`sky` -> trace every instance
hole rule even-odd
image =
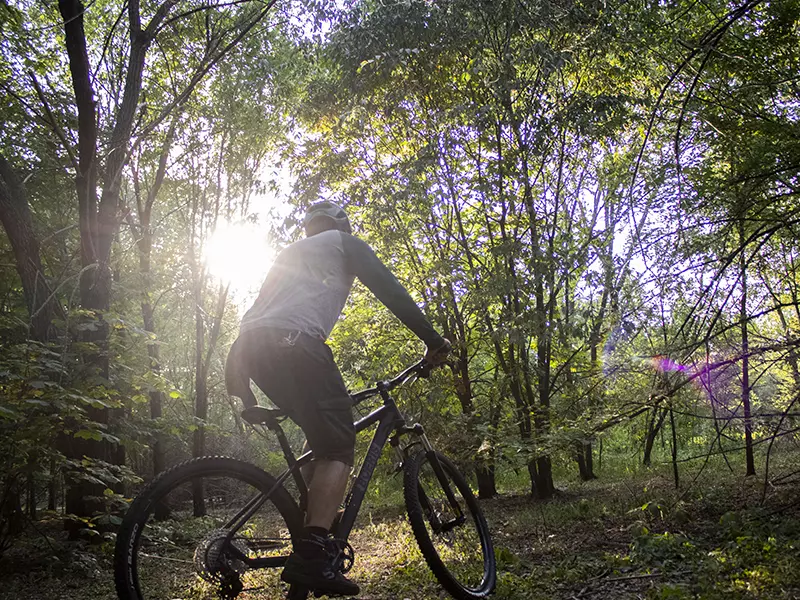
[[[221,281],[230,283],[230,294],[241,315],[252,303],[258,294],[260,287],[274,260],[278,249],[276,241],[271,237],[271,231],[279,226],[293,210],[288,198],[295,180],[287,167],[271,166],[262,170],[259,178],[266,182],[274,182],[276,186],[266,186],[267,192],[253,194],[249,201],[249,214],[242,219],[220,222],[204,247],[204,260],[212,276]]]

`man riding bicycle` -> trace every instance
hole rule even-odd
[[[309,483],[308,504],[303,538],[287,561],[281,577],[285,582],[332,594],[357,595],[360,587],[336,570],[326,550],[329,531],[343,498],[354,458],[355,438],[350,397],[326,340],[340,315],[356,277],[415,334],[426,344],[426,359],[434,364],[444,361],[451,343],[437,333],[408,293],[364,241],[352,236],[349,219],[341,207],[331,202],[321,202],[309,207],[304,220],[306,238],[291,244],[278,255],[253,306],[244,314],[239,335],[228,356],[225,375],[228,392],[241,398],[246,406],[256,406],[256,400],[250,387],[251,380],[301,427],[315,456],[313,475]]]

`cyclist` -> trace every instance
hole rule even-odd
[[[228,392],[241,398],[246,406],[256,406],[256,400],[250,387],[251,380],[301,427],[315,455],[313,474],[310,483],[305,527],[302,539],[287,561],[281,576],[283,581],[332,594],[357,596],[360,587],[335,569],[327,551],[329,531],[344,496],[354,457],[355,437],[351,401],[341,375],[325,342],[341,312],[356,277],[415,334],[426,344],[426,359],[433,364],[443,362],[450,348],[450,342],[437,333],[408,293],[364,241],[352,236],[349,219],[342,207],[330,202],[320,202],[309,207],[304,220],[306,237],[290,245],[279,254],[266,278],[256,301],[243,317],[239,335],[228,356],[225,376]]]

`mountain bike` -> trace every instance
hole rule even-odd
[[[311,450],[296,458],[280,424],[287,416],[284,411],[257,406],[245,409],[241,417],[264,435],[276,435],[289,468],[276,478],[258,467],[236,459],[216,456],[191,459],[162,473],[143,489],[130,506],[117,533],[114,564],[116,590],[121,600],[230,599],[264,597],[257,592],[264,589],[282,590],[279,573],[302,532],[308,490],[301,469],[314,458]],[[385,445],[393,447],[403,472],[404,498],[411,528],[424,558],[438,581],[454,598],[468,600],[488,597],[496,584],[496,565],[489,528],[470,486],[453,462],[433,448],[420,423],[408,425],[389,392],[407,381],[429,375],[432,366],[422,360],[393,378],[352,395],[354,407],[371,397],[380,396],[383,404],[354,423],[357,432],[378,424],[357,476],[346,497],[343,510],[332,529],[329,552],[339,570],[347,573],[355,562],[354,550],[347,541]],[[303,600],[316,591],[292,584],[288,590],[288,600]],[[294,496],[286,489],[293,484]]]

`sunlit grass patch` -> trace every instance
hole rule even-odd
[[[406,518],[402,517],[387,521],[373,521],[355,530],[351,537],[351,542],[356,549],[356,564],[349,575],[360,584],[366,594],[373,594],[379,597],[401,597],[405,594],[410,594],[416,599],[427,597],[419,593],[433,594],[429,597],[438,597],[437,585],[424,560]]]

